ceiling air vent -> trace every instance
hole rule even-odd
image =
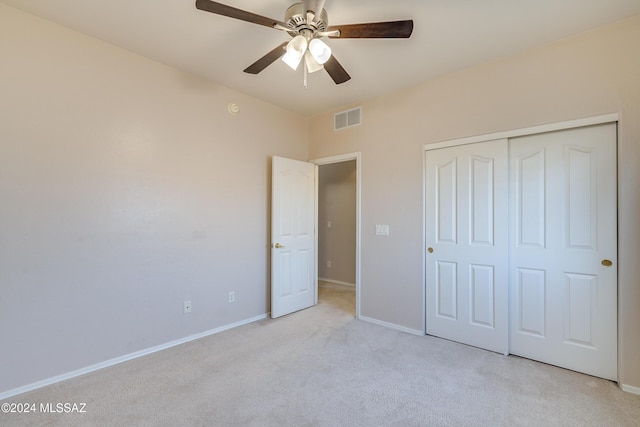
[[[362,112],[362,107],[358,107],[353,109],[337,113],[334,114],[334,131],[335,131],[356,126],[361,124]]]

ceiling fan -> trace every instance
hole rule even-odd
[[[278,46],[245,69],[246,73],[257,74],[280,58],[295,71],[302,62],[304,69],[304,85],[307,86],[307,73],[313,73],[324,68],[337,85],[352,79],[333,55],[329,46],[320,39],[326,37],[333,38],[409,38],[413,30],[413,20],[406,20],[329,26],[327,13],[324,9],[325,0],[306,0],[293,4],[286,10],[284,21],[272,19],[210,0],[195,0],[197,9],[288,32],[292,39]]]

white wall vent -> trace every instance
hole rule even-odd
[[[362,107],[358,107],[353,109],[337,113],[334,114],[334,131],[335,131],[356,126],[361,124],[362,120]]]

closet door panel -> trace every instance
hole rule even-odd
[[[606,124],[510,139],[511,234],[511,254],[510,279],[513,284],[511,296],[511,353],[612,380],[617,380],[617,233],[616,124]]]
[[[428,151],[426,155],[426,241],[427,333],[471,345],[502,353],[508,352],[508,278],[507,257],[508,185],[507,140],[488,142]]]

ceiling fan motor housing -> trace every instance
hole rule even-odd
[[[292,30],[287,32],[293,37],[300,35],[304,35],[306,36],[310,34],[310,38],[314,38],[318,32],[325,32],[328,25],[328,17],[326,12],[324,9],[311,20],[307,21],[307,17],[305,15],[303,3],[301,2],[292,5],[286,10],[284,23]]]

